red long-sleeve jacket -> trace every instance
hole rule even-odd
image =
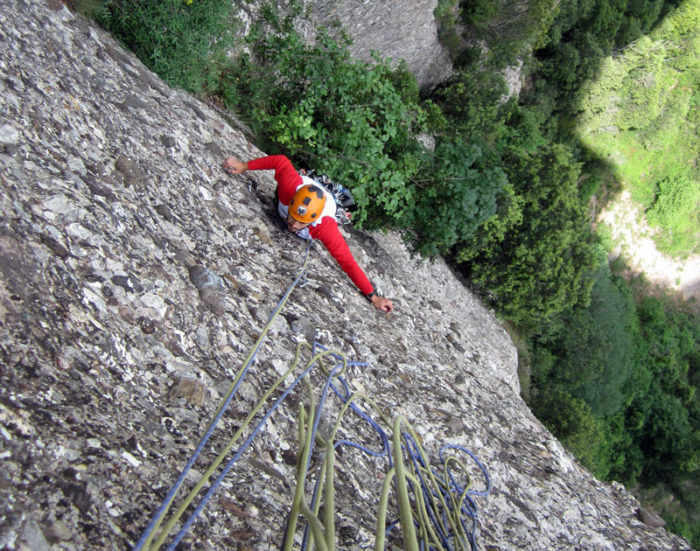
[[[334,216],[323,216],[320,220],[313,223],[308,227],[309,233],[313,239],[320,240],[360,291],[366,295],[374,291],[373,287],[365,273],[358,265],[340,231]],[[274,177],[278,184],[277,193],[279,202],[287,208],[296,190],[303,185],[302,177],[295,169],[289,159],[283,155],[273,155],[252,160],[247,163],[249,170],[261,170],[270,169],[275,171]]]

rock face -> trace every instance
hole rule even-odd
[[[219,168],[226,154],[248,159],[262,154],[206,104],[167,86],[103,32],[55,3],[41,0],[6,0],[0,13],[0,501],[0,550],[129,549],[139,538],[202,435],[266,325],[270,314],[301,269],[306,244],[280,227],[272,205],[274,185],[270,173],[254,172],[230,178]],[[221,448],[277,376],[293,363],[296,343],[311,339],[370,365],[351,365],[343,376],[352,389],[366,393],[389,420],[403,414],[412,425],[432,459],[442,442],[465,446],[481,460],[493,484],[489,496],[474,498],[479,510],[478,546],[483,549],[596,550],[689,548],[683,540],[638,520],[638,504],[621,486],[600,483],[578,464],[531,414],[517,392],[516,352],[502,326],[441,262],[417,264],[395,236],[348,231],[350,246],[375,283],[395,301],[396,313],[388,317],[373,311],[325,252],[316,245],[309,255],[308,272],[275,319],[211,440]],[[181,549],[278,549],[295,487],[298,406],[309,401],[309,389],[301,385],[289,395],[230,472],[180,544]],[[336,541],[339,548],[358,549],[372,547],[379,489],[386,462],[343,447],[336,459]],[[342,427],[342,436],[372,445],[362,423],[355,417]],[[201,477],[213,456],[206,451],[183,481],[188,488]],[[330,402],[319,429],[325,436],[340,403]],[[324,379],[316,369],[310,379],[312,392],[320,392]],[[476,488],[485,484],[482,474],[470,464]],[[389,547],[401,546],[400,528],[395,528]]]
[[[355,41],[350,49],[354,57],[367,61],[372,61],[372,51],[376,51],[383,57],[388,57],[394,60],[404,59],[409,69],[415,76],[421,89],[429,89],[446,80],[451,76],[453,68],[448,54],[439,41],[434,13],[438,0],[366,0],[361,2],[348,0],[317,0],[309,3],[312,19],[316,25],[330,26],[336,21],[340,22],[343,29]]]

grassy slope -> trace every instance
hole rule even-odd
[[[647,37],[643,37],[605,61],[597,78],[580,92],[580,111],[577,132],[584,145],[612,166],[614,175],[624,188],[630,191],[634,200],[648,210],[659,200],[659,183],[666,179],[681,178],[684,190],[682,199],[686,208],[676,210],[676,216],[663,221],[657,244],[662,251],[679,256],[698,251],[698,215],[700,211],[700,169],[698,163],[700,140],[697,112],[700,108],[700,0],[688,0]]]

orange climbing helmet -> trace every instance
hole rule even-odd
[[[311,223],[320,219],[322,213],[326,203],[326,197],[323,191],[319,186],[308,184],[298,189],[295,193],[289,205],[289,214],[296,220],[305,224]]]

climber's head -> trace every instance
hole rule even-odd
[[[289,205],[289,213],[287,219],[287,225],[289,230],[295,232],[301,230],[320,218],[326,202],[326,198],[322,189],[315,185],[305,185],[296,191]]]

